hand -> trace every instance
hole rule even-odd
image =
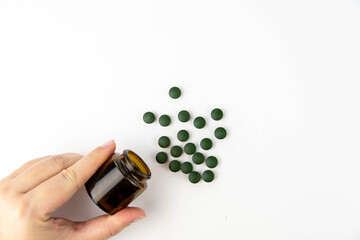
[[[145,217],[144,211],[138,208],[126,208],[113,215],[105,215],[97,217],[85,222],[73,222],[67,219],[61,218],[53,218],[49,215],[70,199],[73,194],[89,179],[100,166],[115,150],[115,145],[114,141],[110,141],[90,152],[87,156],[71,153],[42,157],[28,162],[0,181],[0,239],[33,240],[46,239],[53,240],[58,239],[85,240],[106,239],[115,235],[134,221]]]

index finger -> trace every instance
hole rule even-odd
[[[41,157],[31,160],[27,162],[26,162],[17,169],[13,171],[13,172],[3,179],[4,180],[6,180],[14,178],[35,164],[41,161],[46,158],[50,157],[50,155],[46,155],[48,156]]]
[[[115,152],[115,142],[112,140],[95,149],[71,166],[62,170],[61,172],[42,183],[30,191],[26,194],[29,199],[31,199],[31,202],[36,203],[35,207],[40,209],[33,209],[45,219],[42,220],[47,220],[50,214],[70,199],[73,194],[89,179],[109,156]]]

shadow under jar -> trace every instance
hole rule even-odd
[[[147,181],[151,176],[151,172],[149,168],[141,158],[137,154],[130,150],[124,150],[122,154],[115,153],[106,160],[89,180],[85,184],[86,189],[93,202],[97,204],[102,210],[111,215],[126,207],[147,188]]]

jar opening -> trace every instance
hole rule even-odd
[[[130,150],[126,150],[125,149],[124,154],[133,164],[135,168],[141,172],[144,177],[149,178],[150,178],[151,174],[151,172],[149,168],[145,163],[137,154]]]

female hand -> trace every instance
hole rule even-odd
[[[69,153],[38,158],[28,162],[0,181],[0,239],[32,240],[47,239],[52,240],[56,239],[89,240],[107,239],[115,235],[134,221],[145,217],[144,211],[138,208],[126,208],[113,215],[105,215],[97,217],[85,222],[73,222],[67,219],[61,218],[53,218],[49,215],[70,199],[73,194],[91,177],[100,166],[115,150],[115,145],[114,141],[110,141],[95,149],[85,156],[73,153]]]

